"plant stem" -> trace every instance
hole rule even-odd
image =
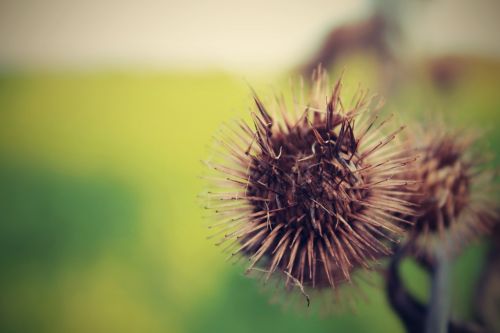
[[[436,262],[432,276],[431,296],[426,319],[425,328],[426,328],[425,333],[446,333],[448,327],[450,300],[450,296],[449,292],[450,288],[449,283],[450,283],[449,278],[450,264],[444,249],[440,248],[436,250],[435,257]]]

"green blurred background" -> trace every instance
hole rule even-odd
[[[369,300],[358,304],[356,313],[344,312],[322,317],[311,311],[293,311],[269,302],[269,293],[261,290],[257,282],[244,276],[243,268],[225,263],[223,253],[205,238],[209,233],[197,197],[204,189],[202,160],[209,155],[212,136],[222,122],[246,116],[251,103],[248,83],[269,100],[275,91],[289,91],[288,79],[296,77],[302,67],[295,65],[310,60],[333,23],[334,28],[353,18],[352,10],[369,14],[372,3],[363,1],[356,9],[346,6],[344,19],[326,17],[317,25],[309,50],[293,56],[292,62],[260,68],[259,64],[234,61],[229,67],[222,66],[228,54],[217,63],[193,60],[186,64],[175,57],[164,65],[144,56],[144,63],[108,57],[72,58],[72,53],[36,53],[29,47],[40,34],[33,29],[48,24],[49,16],[24,30],[7,22],[33,22],[34,10],[59,8],[62,18],[66,13],[61,2],[51,1],[32,10],[29,1],[21,5],[4,2],[0,40],[0,153],[0,332],[11,332],[402,332],[403,328],[388,306],[382,289],[363,286]],[[394,52],[399,58],[390,82],[385,74],[387,68],[373,52],[361,48],[329,64],[334,78],[345,68],[346,91],[353,92],[360,83],[373,91],[382,91],[387,97],[387,111],[398,113],[403,120],[438,114],[455,126],[476,127],[484,134],[480,144],[492,151],[497,162],[500,152],[500,135],[496,127],[500,120],[500,61],[494,52],[464,52],[446,59],[444,81],[430,55],[413,57],[407,62],[404,52]],[[486,239],[467,248],[453,267],[453,316],[468,320],[472,315],[471,300],[488,245]],[[414,263],[406,262],[403,274],[411,290],[421,299],[427,299],[427,276]],[[39,42],[38,48],[56,48],[48,33]],[[187,16],[186,26],[196,24],[196,16]],[[175,48],[181,41],[170,41],[166,47]],[[128,43],[141,40],[138,32]],[[210,37],[217,41],[218,35],[212,31]],[[336,4],[327,8],[334,13]],[[279,64],[280,55],[273,58]]]

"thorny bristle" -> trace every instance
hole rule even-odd
[[[421,157],[409,177],[414,179],[418,185],[417,195],[409,199],[416,205],[417,215],[413,219],[414,225],[412,229],[413,237],[418,239],[423,247],[418,250],[431,250],[434,245],[444,246],[450,254],[457,251],[475,237],[487,233],[498,219],[496,204],[497,194],[492,170],[485,167],[485,161],[478,156],[473,156],[472,146],[476,138],[466,131],[451,133],[446,131],[440,125],[414,139],[413,144]]]
[[[378,113],[382,105],[372,106],[374,100],[363,91],[358,94],[352,107],[346,109],[341,99],[342,81],[337,81],[328,100],[327,73],[319,68],[313,76],[311,95],[307,105],[300,101],[296,101],[302,112],[289,112],[283,98],[277,98],[278,105],[270,111],[258,97],[254,95],[257,112],[252,114],[253,128],[243,121],[227,127],[228,131],[218,142],[222,157],[208,163],[218,175],[210,180],[214,190],[208,195],[209,205],[218,220],[217,227],[222,238],[219,244],[228,243],[225,249],[231,258],[244,257],[250,260],[248,271],[257,270],[265,272],[265,281],[276,271],[290,288],[296,285],[309,288],[335,287],[350,279],[355,268],[370,268],[373,261],[391,253],[386,241],[398,239],[404,230],[394,218],[394,211],[412,216],[411,205],[399,198],[411,181],[400,179],[406,167],[415,157],[402,158],[402,146],[396,138],[402,127],[392,131],[387,130],[388,122],[379,120]]]

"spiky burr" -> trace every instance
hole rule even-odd
[[[416,209],[416,216],[407,218],[415,223],[410,232],[419,245],[418,250],[427,250],[431,253],[436,246],[445,247],[448,252],[457,252],[465,245],[478,236],[486,234],[498,220],[497,208],[498,193],[493,170],[488,167],[484,151],[480,152],[473,147],[477,142],[477,136],[466,130],[458,131],[448,130],[442,125],[436,124],[429,124],[425,130],[421,128],[415,130],[420,134],[412,139],[413,147],[420,157],[408,177],[414,179],[418,187],[415,195],[410,198]]]
[[[396,139],[403,127],[391,130],[390,119],[379,120],[380,104],[375,105],[376,99],[367,97],[366,91],[357,93],[351,107],[345,107],[341,97],[342,81],[337,81],[329,98],[327,73],[319,68],[314,74],[310,96],[307,102],[296,100],[291,111],[282,98],[277,98],[274,109],[268,109],[255,94],[256,112],[252,112],[253,128],[246,121],[239,121],[233,126],[228,126],[217,140],[216,155],[208,164],[215,172],[210,181],[212,187],[208,196],[208,208],[212,210],[219,222],[212,226],[222,238],[219,244],[227,243],[226,251],[233,257],[249,258],[248,271],[257,270],[264,271],[266,280],[274,273],[280,272],[287,285],[298,284],[302,287],[313,288],[335,287],[351,279],[352,271],[358,268],[371,268],[374,261],[391,253],[387,242],[398,239],[404,233],[394,212],[409,216],[413,214],[411,207],[401,196],[407,194],[407,181],[400,177],[414,157],[402,157],[404,146]]]

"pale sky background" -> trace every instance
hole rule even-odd
[[[311,0],[305,1],[283,0],[170,0],[166,1],[100,0],[73,1],[69,0],[0,0],[0,67],[104,67],[109,66],[170,67],[215,67],[229,69],[283,69],[297,64],[314,51],[330,27],[366,16],[374,2],[387,2],[402,3],[400,16],[405,25],[405,34],[408,38],[406,49],[410,54],[443,53],[451,51],[461,51],[500,56],[500,0],[414,0],[424,4],[416,8],[406,5],[412,1],[390,0]]]

